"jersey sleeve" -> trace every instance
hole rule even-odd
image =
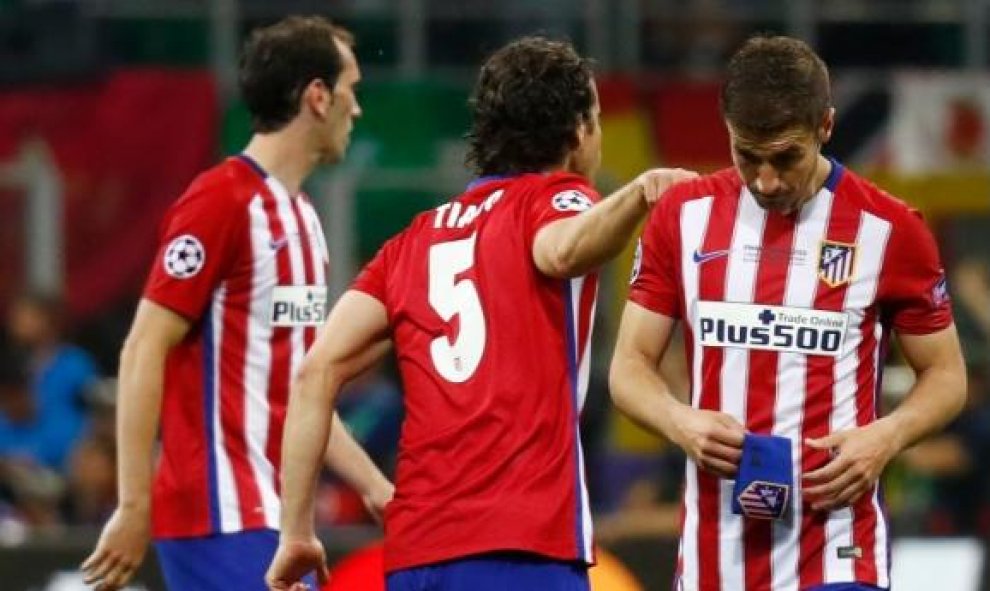
[[[351,284],[351,289],[363,292],[375,298],[388,308],[387,288],[390,268],[404,232],[389,240],[382,246],[370,262],[366,264]]]
[[[575,216],[590,208],[602,198],[582,177],[570,174],[557,177],[539,188],[535,197],[528,202],[527,219],[528,240],[530,248],[537,233],[546,225],[560,219]]]
[[[246,239],[247,214],[232,194],[204,189],[192,194],[186,194],[176,202],[168,212],[162,224],[158,249],[142,296],[192,320],[199,318],[217,287],[231,272],[238,259],[240,248]]]
[[[890,320],[895,331],[908,334],[929,334],[947,328],[953,321],[945,274],[940,261],[936,243],[930,231],[917,211],[911,210],[893,227],[884,273],[881,279],[881,298],[885,316]]]
[[[630,289],[628,299],[652,311],[673,318],[680,318],[677,264],[679,253],[674,243],[677,235],[675,231],[676,209],[672,196],[668,194],[651,212],[637,246],[630,282]]]

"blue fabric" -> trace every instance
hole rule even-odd
[[[36,418],[28,423],[14,423],[0,413],[0,455],[11,457],[20,457],[57,471],[62,471],[74,446],[87,427],[87,415],[84,397],[86,390],[94,384],[98,377],[95,364],[90,356],[79,348],[66,345],[58,348],[36,371],[31,384],[32,394],[36,407]]]
[[[388,591],[501,591],[509,589],[516,591],[590,591],[586,565],[580,563],[559,561],[523,553],[498,553],[465,558],[448,562],[400,570],[387,574],[386,587]]]
[[[807,591],[883,591],[882,588],[871,585],[860,583],[835,583],[812,588]]]
[[[216,535],[207,537],[156,540],[155,545],[160,566],[168,589],[174,591],[267,591],[264,576],[273,558],[278,545],[278,532],[268,529]],[[317,589],[314,575],[303,579],[313,590]]]
[[[736,481],[733,489],[732,508],[733,513],[759,519],[781,519],[787,514],[793,494],[793,478],[790,440],[782,437],[764,435],[746,434]]]

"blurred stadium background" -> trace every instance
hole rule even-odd
[[[604,165],[597,182],[603,194],[648,166],[663,164],[709,171],[729,164],[727,141],[717,110],[718,72],[732,50],[751,32],[771,31],[795,35],[813,44],[831,68],[839,125],[827,151],[922,210],[939,237],[972,379],[967,411],[947,432],[905,453],[885,475],[895,542],[894,582],[898,591],[988,589],[985,547],[990,531],[990,366],[990,0],[120,0],[0,0],[0,253],[0,304],[5,320],[0,395],[0,589],[85,589],[71,571],[89,548],[114,503],[113,379],[117,355],[150,262],[160,215],[197,172],[241,147],[249,135],[247,115],[236,94],[236,55],[246,31],[291,13],[322,13],[354,30],[365,78],[359,95],[364,111],[345,163],[318,173],[307,187],[321,208],[331,246],[333,294],[339,294],[362,263],[413,215],[458,193],[468,179],[463,163],[467,93],[482,57],[511,37],[537,32],[570,39],[597,61],[604,123]],[[608,403],[605,374],[629,264],[629,254],[606,270],[597,336],[598,362],[585,419],[585,443],[600,543],[628,567],[640,587],[619,579],[608,589],[668,589],[674,560],[682,457],[616,416]],[[402,400],[391,366],[366,375],[345,394],[341,408],[352,429],[384,466],[393,460]],[[327,475],[321,483],[319,519],[333,560],[379,536],[357,498]],[[893,355],[884,381],[884,405],[895,405],[913,379]],[[12,453],[8,444],[25,428],[49,434],[37,454]],[[151,560],[135,587],[161,589]],[[60,303],[22,297],[29,290],[58,294]],[[665,365],[678,384],[681,362],[675,354]]]

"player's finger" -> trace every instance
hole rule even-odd
[[[98,546],[83,562],[80,566],[80,570],[86,571],[90,570],[94,565],[102,561],[105,555],[105,551],[102,546]]]
[[[124,587],[130,579],[133,572],[133,569],[128,565],[124,564],[120,564],[103,579],[102,584],[108,589],[116,590]]]
[[[85,584],[89,584],[98,580],[105,580],[110,571],[114,568],[118,560],[117,554],[108,551],[103,557],[101,561],[91,566],[91,568],[84,579]]]
[[[735,476],[737,472],[737,466],[733,464],[717,458],[703,457],[698,462],[699,466],[704,470],[708,472],[724,478],[730,478]]]
[[[829,450],[838,447],[844,441],[845,437],[844,432],[837,432],[821,438],[806,438],[805,443],[810,447],[817,449]]]
[[[731,464],[736,467],[741,459],[742,453],[741,449],[712,440],[705,445],[702,451],[705,456],[719,459]]]
[[[329,581],[330,575],[329,570],[327,566],[325,561],[321,561],[321,563],[316,570],[317,581],[320,588],[323,588]]]
[[[804,494],[811,497],[818,497],[827,498],[836,497],[844,490],[857,484],[857,477],[851,471],[845,470],[839,474],[834,478],[814,486],[808,487],[804,490]]]
[[[819,469],[804,474],[804,479],[813,482],[827,482],[833,480],[848,469],[849,463],[842,455],[838,455]]]

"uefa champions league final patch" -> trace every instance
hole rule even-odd
[[[783,518],[788,512],[790,506],[793,488],[792,453],[790,440],[782,437],[746,434],[739,469],[733,490],[732,503],[733,514],[743,515],[749,518],[770,520]]]

